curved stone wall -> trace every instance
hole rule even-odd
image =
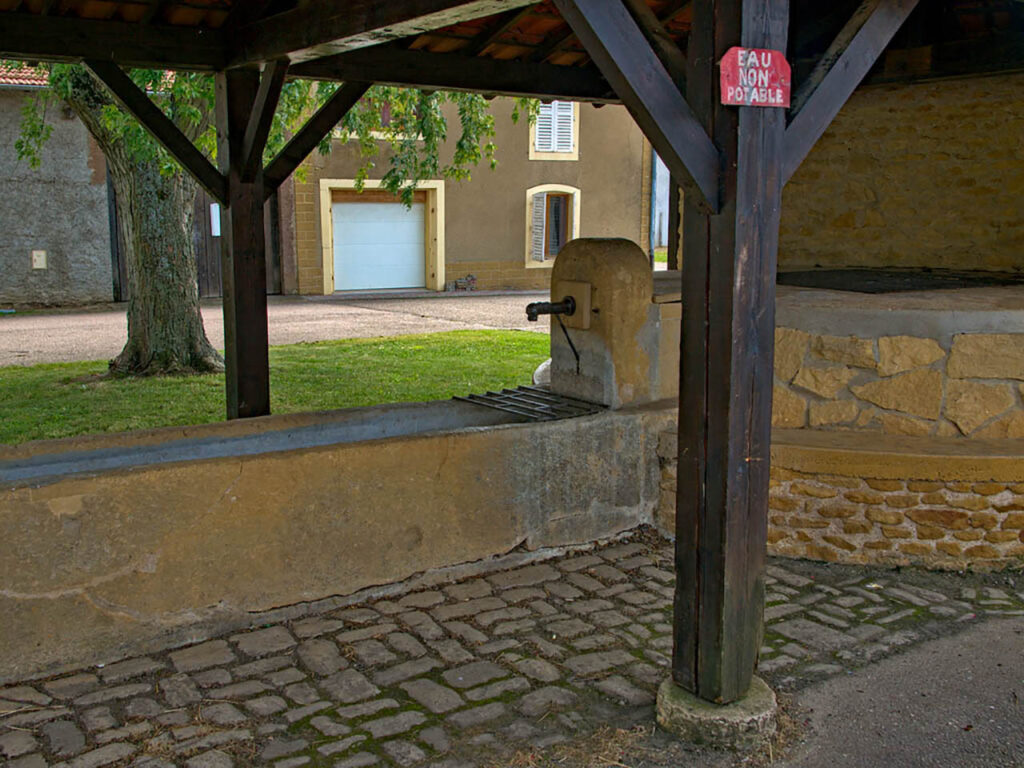
[[[771,554],[853,564],[916,565],[956,570],[1018,568],[1024,564],[1024,440],[966,440],[932,437],[877,437],[867,433],[840,434],[805,430],[774,430],[772,442],[768,530],[768,547]],[[665,432],[658,445],[662,474],[658,526],[665,534],[674,534],[676,461],[676,432]]]
[[[1024,438],[1024,287],[1004,287],[875,295],[808,289],[780,288],[776,337],[773,424],[776,428],[826,430],[862,430],[898,435],[962,438]]]

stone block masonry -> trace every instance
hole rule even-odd
[[[774,428],[828,430],[862,430],[894,435],[983,438],[1024,438],[1024,333],[962,333],[939,339],[902,335],[864,337],[815,334],[793,328],[777,328],[773,424]]]
[[[853,564],[915,565],[956,570],[971,569],[986,570],[1024,566],[1024,468],[1019,441],[978,442],[936,438],[877,438],[865,433],[816,433],[806,430],[776,430],[773,436],[768,526],[768,549],[771,554]],[[667,432],[658,443],[662,474],[658,527],[665,533],[673,532],[676,497],[675,432]]]
[[[31,168],[27,160],[19,160],[14,145],[20,133],[21,109],[34,94],[23,90],[0,89],[0,177],[5,181],[0,206],[0,304],[30,304],[61,305],[111,301],[113,297],[105,159],[78,118],[66,118],[56,106],[49,110],[48,121],[54,133],[41,149],[40,168]],[[31,256],[36,249],[46,253],[45,268],[35,268]]]

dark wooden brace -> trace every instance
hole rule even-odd
[[[639,124],[685,193],[681,225],[683,301],[680,389],[673,677],[676,683],[710,702],[727,703],[743,697],[750,685],[762,639],[774,340],[775,281],[782,188],[915,6],[917,0],[866,0],[799,92],[789,127],[784,109],[722,107],[720,103],[718,63],[733,45],[786,51],[789,22],[788,0],[695,0],[685,68],[635,0],[553,0],[602,73]],[[670,247],[670,260],[678,257],[678,234]]]
[[[102,60],[87,60],[83,63],[106,86],[116,100],[222,205],[222,266],[226,377],[226,411],[229,419],[270,414],[264,225],[264,203],[368,89],[369,83],[346,83],[332,96],[264,169],[262,157],[288,68],[287,60],[270,61],[262,74],[248,67],[230,70],[216,74],[216,114],[218,138],[218,169],[212,164],[117,64]]]

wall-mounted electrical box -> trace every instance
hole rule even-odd
[[[37,270],[42,270],[47,269],[47,252],[44,250],[31,250],[31,261],[32,269]]]

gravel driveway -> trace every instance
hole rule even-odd
[[[268,297],[269,333],[271,345],[350,338],[385,336],[473,329],[516,329],[547,333],[548,323],[528,323],[525,317],[525,304],[544,298],[546,294],[516,294],[428,298],[339,300],[332,297]],[[120,352],[127,338],[126,304],[109,309],[0,315],[0,365],[31,365],[39,363],[110,359]],[[207,333],[214,346],[223,349],[223,320],[220,301],[203,301],[202,312]]]

